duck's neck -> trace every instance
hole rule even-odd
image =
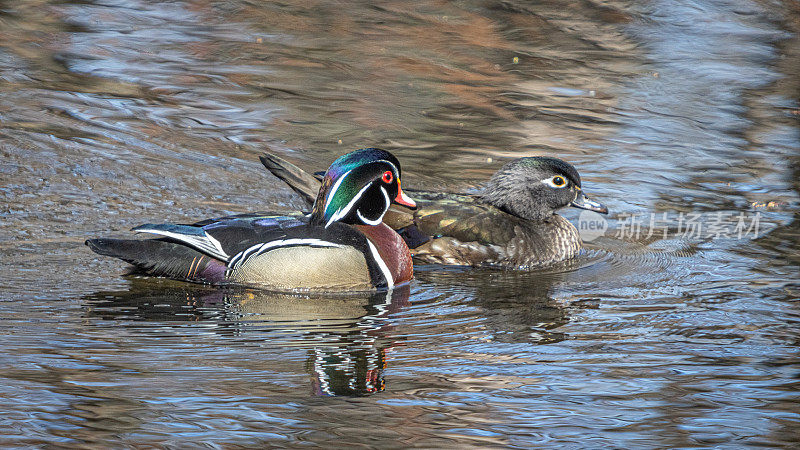
[[[528,222],[528,238],[526,243],[514,249],[510,249],[510,253],[517,255],[513,258],[522,267],[529,267],[545,266],[557,262],[573,258],[579,254],[582,247],[580,235],[574,225],[565,218],[557,214],[553,214],[541,222]]]

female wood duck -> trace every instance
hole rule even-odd
[[[411,257],[407,246],[397,233],[381,222],[392,202],[413,208],[415,202],[404,194],[400,186],[401,169],[398,160],[390,153],[376,148],[368,148],[349,153],[337,159],[324,175],[310,215],[293,217],[264,215],[241,215],[203,221],[190,225],[168,224],[148,224],[136,227],[132,231],[163,236],[156,239],[90,239],[85,242],[95,253],[120,258],[146,274],[214,284],[236,283],[261,286],[278,290],[322,291],[388,289],[410,280],[413,275]]]
[[[582,190],[580,176],[573,166],[559,159],[550,157],[525,157],[510,162],[497,171],[487,183],[482,193],[475,195],[411,191],[417,200],[418,208],[414,211],[404,208],[392,207],[384,217],[384,222],[401,234],[417,262],[527,269],[545,266],[575,257],[581,250],[581,241],[577,229],[555,211],[570,206],[607,214],[607,207],[589,199]],[[260,159],[267,168],[308,200],[319,182],[316,178],[275,155],[265,154]]]

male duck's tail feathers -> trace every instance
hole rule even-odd
[[[273,154],[265,153],[260,156],[261,163],[274,175],[285,182],[289,187],[302,196],[309,206],[313,205],[321,185],[320,181],[312,175],[293,164]]]
[[[225,264],[194,249],[181,244],[159,239],[100,239],[89,239],[85,243],[93,251],[101,255],[116,257],[133,265],[137,270],[150,275],[210,283],[219,283],[225,281]]]
[[[182,243],[222,261],[227,261],[229,257],[222,247],[219,241],[209,234],[201,227],[188,225],[168,224],[145,224],[131,229],[135,232],[157,234],[175,240]]]

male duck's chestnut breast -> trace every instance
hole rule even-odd
[[[374,246],[393,277],[395,285],[409,281],[413,278],[413,265],[410,251],[404,240],[391,228],[382,223],[376,226],[354,225],[354,227],[361,231]]]

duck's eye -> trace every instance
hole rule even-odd
[[[394,177],[392,172],[387,170],[387,171],[384,172],[382,176],[382,181],[387,184],[391,183],[392,182]]]
[[[552,179],[553,184],[558,187],[561,187],[565,185],[566,184],[566,180],[563,177],[559,176],[554,176]]]
[[[543,180],[541,181],[544,183],[552,187],[557,188],[562,188],[566,186],[567,184],[567,180],[562,176],[556,175],[551,178]]]

